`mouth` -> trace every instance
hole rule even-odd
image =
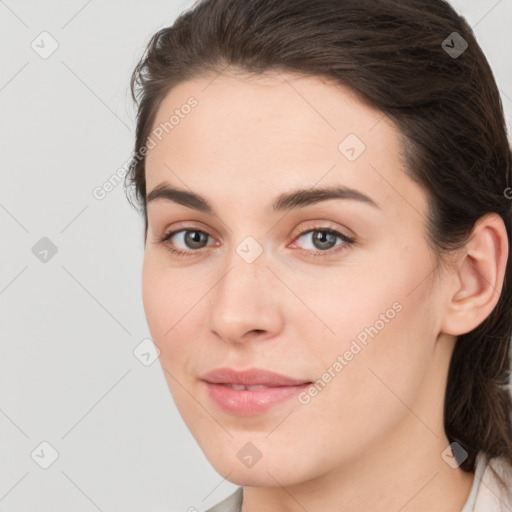
[[[202,379],[206,387],[209,399],[222,410],[232,415],[243,416],[252,416],[262,414],[272,408],[292,398],[312,384],[310,380],[292,378],[278,373],[260,369],[252,369],[240,371],[229,368],[219,368],[204,375]]]
[[[235,390],[251,390],[251,391],[271,388],[270,386],[260,385],[249,386],[238,384],[237,384],[220,383],[220,384]]]
[[[312,382],[305,379],[299,379],[287,376],[273,371],[257,368],[252,368],[245,370],[238,370],[226,367],[215,369],[203,375],[200,379],[215,384],[223,384],[233,386],[240,385],[252,387],[257,386],[275,387],[284,386],[294,386],[308,383]]]

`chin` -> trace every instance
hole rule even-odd
[[[280,485],[284,486],[288,486],[299,483],[299,479],[295,478],[290,479],[280,473],[280,468],[278,467],[268,469],[263,467],[243,468],[234,468],[228,464],[221,463],[219,464],[212,464],[215,470],[221,475],[234,484],[239,486],[258,487],[275,487]]]
[[[221,450],[203,450],[206,457],[214,469],[232,483],[241,486],[260,487],[291,486],[310,479],[311,475],[306,473],[302,474],[301,460],[291,460],[285,457],[277,451],[272,451],[271,455],[266,456],[263,454],[260,459],[254,462],[249,459],[244,460],[245,452],[239,448],[235,449],[225,447]],[[246,449],[247,453],[251,451]]]

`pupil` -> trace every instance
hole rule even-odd
[[[316,246],[321,249],[327,249],[331,248],[331,243],[335,241],[336,237],[333,233],[317,231],[315,236],[313,238]]]
[[[187,245],[197,248],[195,244],[199,244],[201,247],[201,242],[204,242],[205,235],[206,234],[199,231],[188,231],[186,234],[185,238]]]

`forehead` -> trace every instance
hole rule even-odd
[[[303,151],[311,155],[329,149],[338,152],[338,145],[349,134],[355,134],[365,144],[370,138],[373,145],[384,136],[386,145],[392,150],[400,151],[395,127],[382,112],[363,103],[353,91],[346,87],[316,76],[306,76],[294,73],[268,72],[263,75],[249,75],[238,72],[225,71],[219,75],[208,75],[180,83],[168,92],[157,112],[152,129],[159,130],[168,144],[179,145],[185,149],[192,149],[187,145],[182,145],[192,134],[195,138],[195,152],[221,147],[234,153],[238,150],[249,157],[268,147],[278,159],[281,153],[291,150],[299,158]],[[159,145],[148,159],[158,156],[163,145]],[[195,100],[196,106],[188,108],[191,98]],[[256,142],[260,142],[260,147],[256,148]],[[294,158],[288,153],[286,158]]]
[[[225,71],[219,75],[208,75],[180,83],[169,91],[159,108],[152,127],[152,133],[159,129],[159,137],[152,136],[156,145],[146,154],[146,182],[148,191],[164,181],[182,186],[177,175],[186,180],[185,185],[207,195],[213,186],[225,190],[252,187],[255,194],[259,190],[269,193],[274,188],[276,193],[284,188],[333,183],[364,188],[382,198],[399,192],[401,188],[415,188],[413,182],[404,173],[399,129],[380,111],[362,102],[353,90],[320,77],[278,72],[257,76]],[[421,190],[401,190],[401,193],[421,195]]]

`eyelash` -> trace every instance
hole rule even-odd
[[[333,248],[322,251],[314,251],[307,249],[297,249],[301,252],[310,256],[330,256],[348,248],[348,247],[357,241],[338,231],[331,228],[327,228],[316,226],[308,226],[308,228],[298,234],[294,239],[294,241],[308,233],[315,232],[330,233],[341,239],[343,243],[337,245]],[[188,257],[192,257],[194,253],[200,253],[204,248],[187,251],[176,249],[167,243],[175,234],[185,231],[194,231],[202,233],[208,236],[212,236],[204,231],[193,227],[181,227],[180,229],[171,231],[163,235],[158,241],[158,243],[164,245],[166,249],[179,258]]]

